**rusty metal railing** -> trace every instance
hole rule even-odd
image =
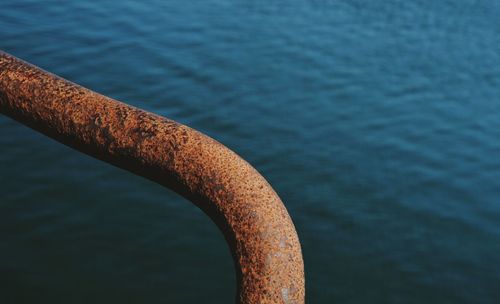
[[[273,189],[257,171],[233,152],[215,140],[179,123],[106,97],[40,69],[0,50],[0,112],[75,149],[166,186],[187,198],[204,211],[219,227],[228,242],[235,264],[238,282],[237,303],[304,303],[304,275],[302,254],[296,230],[283,204]]]

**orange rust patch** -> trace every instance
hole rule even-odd
[[[297,304],[304,303],[304,277],[303,262],[300,245],[295,228],[282,202],[266,180],[249,164],[220,143],[188,127],[160,116],[130,106],[94,92],[42,70],[21,60],[0,51],[0,112],[73,148],[157,182],[176,191],[192,201],[213,219],[225,235],[235,262],[238,281],[238,292],[236,302],[241,303],[276,303]]]

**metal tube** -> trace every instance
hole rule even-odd
[[[237,303],[304,303],[304,274],[302,254],[297,234],[288,212],[275,192],[268,183],[255,169],[233,152],[215,140],[195,130],[171,120],[111,99],[40,69],[0,50],[0,112],[75,149],[166,186],[190,200],[205,212],[218,226],[225,236],[233,256],[238,280]]]

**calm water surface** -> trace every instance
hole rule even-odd
[[[46,69],[99,92],[185,123],[218,139],[248,160],[271,182],[288,207],[301,237],[306,265],[308,303],[500,303],[500,43],[500,6],[498,1],[339,1],[317,0],[268,1],[213,0],[193,1],[37,1],[1,0],[0,5],[0,48]],[[69,149],[3,116],[0,120],[0,303],[232,303],[235,290],[232,262],[221,233],[199,210],[167,189]]]

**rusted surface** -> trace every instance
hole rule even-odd
[[[237,303],[304,303],[304,278],[303,263],[300,245],[294,226],[282,202],[266,180],[252,167],[233,152],[218,142],[182,124],[111,99],[65,80],[0,51],[0,112],[71,147],[157,182],[176,191],[193,202],[212,218],[225,235],[235,262],[238,282]]]

